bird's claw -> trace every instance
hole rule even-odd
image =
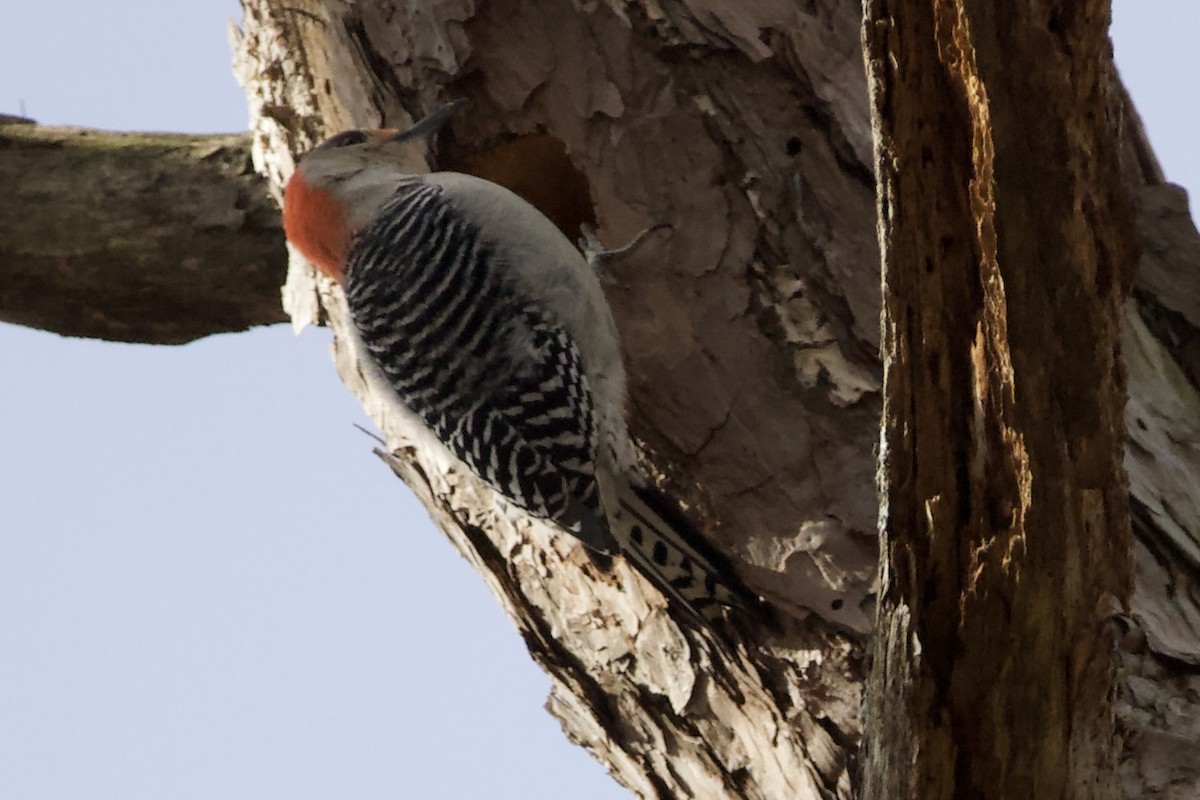
[[[673,229],[672,224],[663,222],[645,228],[624,245],[616,248],[606,249],[600,241],[594,229],[587,223],[581,224],[579,246],[590,266],[599,273],[605,261],[628,254],[636,250],[650,234],[662,230]]]

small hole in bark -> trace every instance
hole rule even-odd
[[[834,599],[831,603],[831,608],[835,611],[841,610],[844,605],[844,600],[840,598]]]
[[[799,154],[802,148],[801,140],[797,137],[793,136],[786,141],[785,150],[788,156],[795,156]]]
[[[1139,429],[1144,431],[1148,430],[1148,427],[1142,418],[1136,419],[1136,423]]]
[[[1064,24],[1061,12],[1056,10],[1051,13],[1048,22],[1048,30],[1055,35],[1062,36],[1064,32]]]
[[[954,244],[954,240],[953,237],[947,236],[942,236],[939,240],[940,254],[942,259],[947,259]]]

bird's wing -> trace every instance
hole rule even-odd
[[[349,256],[345,288],[354,323],[367,349],[405,406],[421,418],[450,450],[503,496],[534,516],[552,520],[597,551],[614,553],[618,550],[600,507],[593,469],[597,440],[591,393],[571,335],[539,310],[518,300],[483,236],[453,210],[438,186],[413,182],[402,184],[394,198],[358,238]]]

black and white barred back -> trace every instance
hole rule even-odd
[[[599,552],[615,553],[618,549],[601,509],[594,469],[598,440],[592,398],[578,352],[569,334],[542,310],[519,300],[487,240],[455,211],[443,188],[417,179],[404,183],[357,239],[348,258],[345,289],[354,324],[364,344],[403,404],[420,418],[454,454],[507,499],[534,516],[553,521]]]

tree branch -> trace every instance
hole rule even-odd
[[[343,340],[336,351],[339,370],[401,452],[390,464],[413,486],[443,531],[481,573],[556,683],[550,707],[573,739],[589,746],[622,782],[644,796],[850,797],[858,742],[862,644],[871,620],[877,507],[873,481],[879,414],[879,260],[874,229],[872,161],[857,3],[735,3],[635,2],[575,4],[504,0],[476,6],[445,0],[421,4],[243,1],[247,23],[237,38],[237,69],[254,108],[257,165],[277,190],[299,152],[327,132],[357,125],[398,124],[450,97],[470,96],[472,110],[454,122],[447,163],[516,187],[574,236],[580,221],[594,221],[606,242],[620,242],[651,223],[672,222],[675,231],[609,268],[606,288],[622,335],[630,378],[631,425],[679,496],[710,521],[713,540],[737,558],[749,582],[785,607],[816,611],[784,632],[743,630],[748,658],[728,665],[737,694],[713,679],[715,653],[704,640],[681,639],[656,596],[620,565],[600,571],[576,547],[527,520],[504,518],[478,483],[420,446],[370,393]],[[1200,246],[1179,191],[1165,185],[1131,111],[1123,140],[1145,248],[1124,341],[1131,397],[1127,464],[1133,489],[1138,576],[1123,654],[1128,679],[1118,712],[1128,734],[1122,777],[1128,797],[1197,777],[1200,758],[1184,746],[1199,717],[1191,670],[1200,660],[1200,616],[1195,564],[1200,547],[1200,514],[1193,499],[1200,472],[1197,400]],[[274,207],[247,171],[245,140],[227,155],[235,185],[212,210],[163,235],[156,215],[189,204],[186,192],[150,202],[153,179],[123,202],[128,226],[86,247],[76,245],[111,199],[65,163],[53,190],[67,194],[68,210],[24,187],[40,154],[11,155],[32,133],[0,128],[1,179],[51,220],[37,224],[29,209],[0,206],[0,317],[68,333],[167,342],[282,319],[277,303],[283,256]],[[344,303],[297,262],[285,297],[298,323],[327,315],[334,331],[345,331]],[[206,228],[224,240],[257,230],[272,243],[262,251],[241,243],[194,262],[221,244],[202,240]],[[40,258],[20,270],[10,243],[21,219],[36,231],[27,247]],[[126,263],[104,261],[142,235],[157,243]],[[42,146],[65,155],[93,133]],[[182,173],[174,165],[157,173],[168,184]],[[159,138],[122,138],[132,149]]]
[[[0,234],[0,320],[68,335],[172,345],[212,334],[285,321],[278,294],[287,267],[277,205],[251,164],[249,135],[130,134],[70,128],[48,128],[7,117],[0,124]]]

